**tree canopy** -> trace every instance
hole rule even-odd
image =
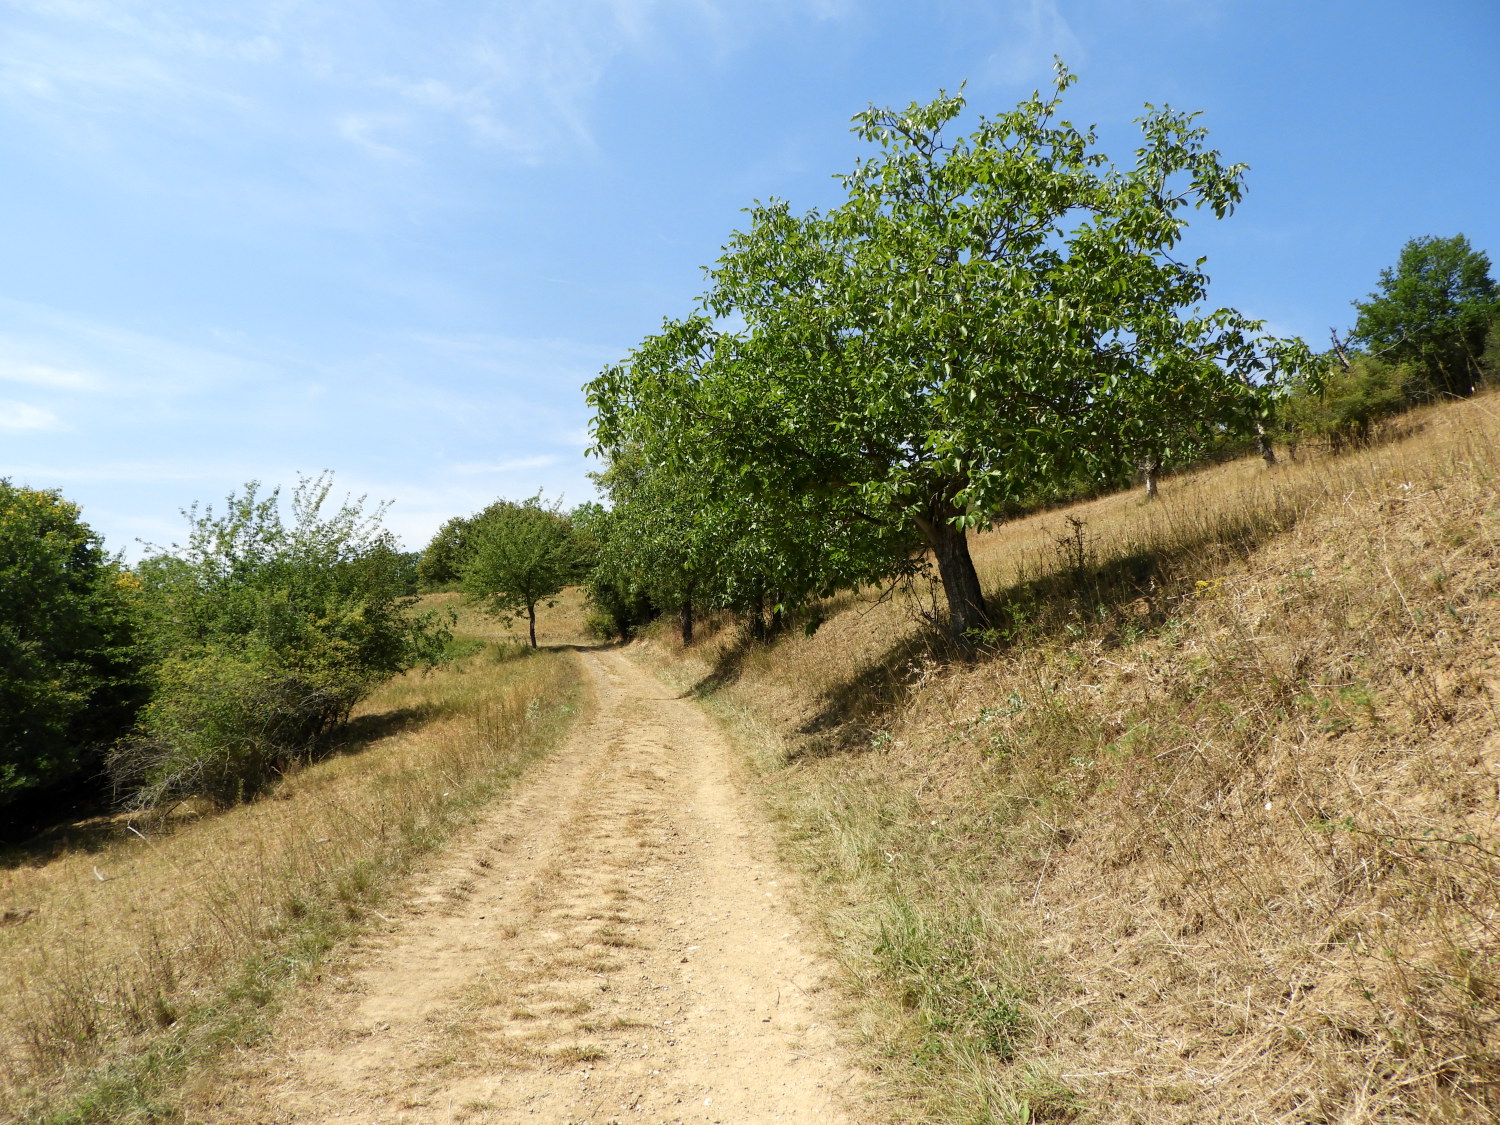
[[[1491,325],[1500,306],[1487,255],[1472,248],[1463,234],[1447,238],[1431,236],[1412,239],[1403,247],[1396,265],[1381,271],[1378,291],[1353,304],[1358,313],[1353,339],[1376,352],[1382,359],[1416,364],[1430,394],[1466,396],[1472,392],[1481,375],[1481,362]]]
[[[30,489],[0,478],[0,807],[35,790],[71,780],[98,769],[106,745],[124,732],[143,693],[132,610],[138,584],[104,549],[75,506],[55,492]]]
[[[841,179],[847,199],[829,212],[796,213],[784,200],[755,205],[713,269],[699,312],[666,325],[589,386],[597,448],[612,458],[627,451],[677,481],[709,484],[739,510],[811,507],[819,527],[877,526],[887,569],[900,569],[918,545],[931,549],[947,596],[950,634],[961,642],[988,622],[965,535],[1015,504],[1047,497],[1065,482],[1107,476],[1144,447],[1167,453],[1201,431],[1246,425],[1271,373],[1291,372],[1311,359],[1303,344],[1261,337],[1261,325],[1230,309],[1207,309],[1203,260],[1186,264],[1173,255],[1191,210],[1227,216],[1242,196],[1244,167],[1223,162],[1191,115],[1148,106],[1133,164],[1119,168],[1098,150],[1096,134],[1060,118],[1062,96],[1075,80],[1060,64],[1054,88],[952,139],[945,132],[966,108],[962,93],[898,110],[872,108],[855,118],[855,132],[878,150]]]
[[[461,572],[464,588],[490,612],[528,617],[530,646],[536,648],[536,607],[561,592],[563,587],[581,579],[585,568],[581,544],[559,502],[544,504],[539,494],[517,504],[500,501],[472,521],[469,531],[469,551]]]

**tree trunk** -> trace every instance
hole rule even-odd
[[[534,649],[538,648],[536,633],[536,621],[535,604],[528,604],[529,628],[530,646]]]
[[[1272,443],[1266,432],[1263,424],[1256,422],[1256,433],[1258,452],[1268,467],[1277,465],[1277,460]]]
[[[691,645],[693,640],[694,619],[691,598],[686,598],[681,604],[679,610],[679,623],[682,643],[684,647]]]
[[[1156,500],[1159,494],[1158,477],[1161,467],[1161,457],[1147,457],[1142,459],[1137,463],[1142,473],[1146,496],[1147,500]]]
[[[757,597],[749,614],[749,631],[752,641],[764,642],[768,636],[765,618],[764,597]]]
[[[934,552],[949,608],[948,636],[962,649],[971,649],[974,642],[973,634],[988,627],[990,623],[976,571],[969,550],[965,530],[948,521],[958,514],[943,505],[936,516],[918,519],[918,526]]]

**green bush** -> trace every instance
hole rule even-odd
[[[1374,357],[1359,355],[1352,359],[1347,369],[1330,371],[1324,374],[1317,389],[1305,384],[1296,386],[1281,407],[1281,421],[1289,440],[1322,440],[1335,450],[1368,443],[1378,422],[1408,409],[1421,382],[1411,365],[1389,363]]]
[[[54,491],[28,490],[0,477],[0,808],[36,790],[85,777],[99,768],[103,747],[127,729],[143,691],[129,612],[136,582],[102,548],[99,538],[80,520],[78,508]]]
[[[156,668],[156,694],[142,711],[139,734],[115,747],[111,760],[116,783],[133,791],[140,805],[162,806],[190,796],[203,796],[223,806],[252,795],[277,779],[292,761],[312,755],[326,734],[347,719],[350,708],[363,696],[367,685],[344,669],[298,670],[285,667],[267,650],[237,652],[211,647],[186,657],[169,657]]]
[[[112,752],[109,767],[117,785],[147,805],[201,795],[223,804],[256,794],[293,762],[310,757],[374,685],[405,668],[438,660],[450,635],[436,615],[414,613],[409,559],[380,528],[381,508],[366,514],[360,501],[323,513],[331,482],[327,476],[303,480],[292,496],[290,525],[282,523],[276,490],[260,499],[256,483],[228,499],[224,516],[190,510],[188,544],[159,552],[141,563],[145,630],[154,661],[154,693],[133,734]]]

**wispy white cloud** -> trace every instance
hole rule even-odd
[[[512,473],[550,467],[558,464],[560,458],[553,455],[539,455],[530,457],[516,458],[490,463],[478,462],[452,465],[448,471],[462,475],[488,475]]]
[[[345,113],[335,117],[335,127],[342,138],[356,145],[369,154],[383,160],[408,162],[413,159],[405,150],[378,139],[381,132],[399,130],[406,124],[407,119],[404,115],[355,113]]]
[[[1003,43],[989,58],[987,68],[992,77],[1007,83],[1022,83],[1043,80],[1050,74],[1054,57],[1060,57],[1075,67],[1084,60],[1085,49],[1061,10],[1059,0],[1012,0],[1004,12],[997,15],[998,31]]]
[[[546,380],[557,378],[577,378],[580,385],[621,354],[618,346],[550,338],[533,338],[483,333],[417,333],[408,337],[412,342],[442,359],[475,370],[517,379]]]
[[[0,380],[64,391],[79,391],[137,396],[174,397],[206,393],[234,385],[266,380],[272,373],[270,363],[250,349],[213,347],[147,334],[37,304],[0,298]]]
[[[226,480],[232,482],[242,482],[257,475],[256,471],[238,466],[195,459],[165,460],[107,459],[95,461],[72,461],[64,463],[35,462],[6,467],[6,474],[34,481],[73,483],[106,483],[114,485],[135,485]]]
[[[12,432],[47,431],[59,430],[63,428],[61,421],[52,411],[29,404],[12,400],[0,400],[0,430]]]
[[[21,361],[3,354],[4,341],[0,341],[0,381],[64,391],[98,391],[105,388],[105,381],[93,374],[80,370],[60,368],[47,364]]]

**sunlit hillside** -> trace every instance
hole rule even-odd
[[[928,640],[932,590],[844,597],[773,645],[752,646],[728,629],[685,651],[664,630],[650,638],[648,655],[722,704],[762,750],[763,782],[823,900],[815,905],[845,966],[857,1017],[896,1118],[925,1113],[937,1120],[1476,1122],[1500,1111],[1500,751],[1495,704],[1500,683],[1500,407],[1486,397],[1407,416],[1402,439],[1338,457],[1305,453],[1297,464],[1230,463],[1167,481],[1156,504],[1126,493],[1007,524],[973,541],[997,628],[975,664],[948,661]]]

